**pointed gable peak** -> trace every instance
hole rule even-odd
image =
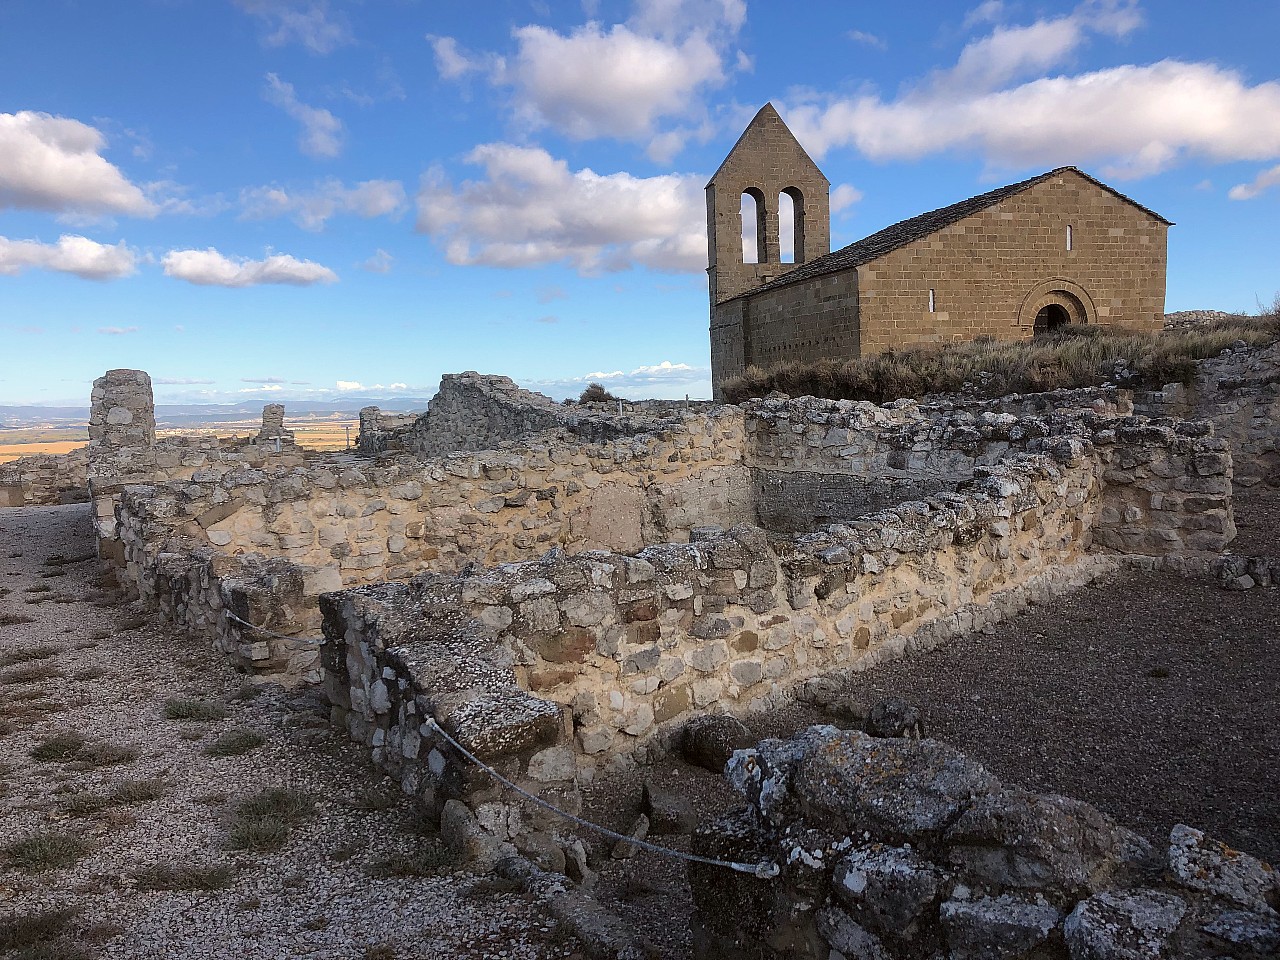
[[[709,188],[729,168],[737,165],[738,161],[751,157],[768,148],[781,148],[783,152],[791,154],[790,163],[804,163],[826,183],[825,178],[796,138],[771,102],[767,102],[757,112],[708,183]]]

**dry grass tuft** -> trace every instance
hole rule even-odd
[[[366,871],[370,876],[383,879],[388,878],[427,877],[436,876],[454,867],[454,862],[447,847],[440,842],[422,844],[410,852],[394,852],[371,862],[366,866]]]
[[[131,746],[100,742],[89,742],[80,732],[68,731],[41,740],[29,753],[32,758],[41,762],[79,763],[85,766],[108,766],[129,762],[138,758],[138,750]]]
[[[278,850],[287,840],[290,829],[310,815],[315,808],[311,799],[303,792],[291,787],[269,787],[241,802],[236,809],[230,826],[228,846],[232,849],[259,851]]]
[[[0,848],[0,859],[8,866],[28,872],[42,872],[47,870],[64,868],[73,864],[90,851],[88,843],[79,837],[65,832],[54,830],[44,830],[29,835]]]
[[[36,618],[25,614],[5,611],[7,612],[0,612],[0,626],[5,626],[25,624],[35,622]]]
[[[233,729],[222,734],[209,746],[204,751],[208,756],[223,757],[240,756],[260,746],[266,742],[265,737],[255,731],[240,729]]]
[[[70,907],[17,916],[0,922],[0,952],[15,951],[49,942],[58,938],[68,931],[70,923],[81,910],[77,907]]]
[[[67,731],[42,740],[29,752],[32,758],[41,762],[54,762],[74,759],[81,749],[88,743],[83,735],[75,731]]]
[[[39,662],[15,667],[0,674],[0,684],[9,685],[31,684],[64,677],[64,671],[55,664]]]
[[[140,868],[134,875],[139,890],[188,891],[202,891],[224,889],[229,886],[234,875],[233,866],[219,864],[203,866],[157,863]]]
[[[776,391],[795,396],[811,396],[885,403],[901,398],[920,399],[930,394],[966,392],[985,397],[1101,385],[1114,377],[1119,362],[1127,372],[1125,385],[1156,388],[1171,382],[1188,382],[1194,377],[1197,361],[1216,356],[1241,341],[1252,347],[1268,346],[1280,339],[1280,312],[1255,317],[1236,317],[1194,328],[1148,333],[1105,332],[1098,327],[1067,327],[1030,341],[1002,342],[986,339],[934,348],[909,348],[845,361],[827,360],[811,363],[788,363],[769,368],[752,367],[724,386],[726,400],[735,404]]]
[[[212,721],[225,719],[230,715],[226,704],[189,698],[173,698],[166,701],[164,708],[164,716],[171,720],[196,721]]]
[[[53,644],[41,644],[36,646],[22,648],[0,653],[0,668],[5,668],[24,663],[52,658],[64,649]]]

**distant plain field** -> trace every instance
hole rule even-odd
[[[61,454],[85,445],[87,441],[84,429],[50,428],[34,427],[0,431],[0,464],[36,454]],[[355,441],[358,434],[359,423],[357,419],[328,419],[311,421],[300,419],[295,422],[287,422],[287,426],[294,431],[297,443],[307,449],[319,451],[344,450],[348,445],[348,428],[351,442]],[[159,437],[204,434],[213,433],[221,437],[244,437],[256,435],[261,423],[256,420],[174,429],[161,429],[156,432]]]

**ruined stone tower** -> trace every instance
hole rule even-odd
[[[708,275],[712,317],[711,331],[713,371],[720,361],[739,372],[743,365],[744,329],[730,317],[715,310],[715,306],[755,288],[829,252],[830,240],[829,182],[801,146],[772,105],[767,103],[755,116],[706,187],[709,255]],[[781,262],[779,209],[784,195],[790,199],[792,208],[793,262]],[[744,195],[754,200],[757,263],[744,262],[743,235],[751,236],[750,225],[743,222]]]

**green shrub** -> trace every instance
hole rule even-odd
[[[176,720],[199,721],[212,721],[224,719],[230,714],[228,708],[224,703],[185,698],[174,698],[166,701],[164,708],[164,715],[167,719]]]
[[[287,839],[291,828],[313,812],[313,803],[305,793],[290,787],[269,787],[241,802],[236,809],[230,826],[228,846],[232,849],[266,851],[278,849]]]
[[[0,848],[0,857],[8,866],[30,872],[39,872],[71,866],[89,851],[88,843],[78,836],[55,830],[46,830],[31,834]]]
[[[203,866],[157,863],[146,866],[135,872],[134,877],[139,890],[210,890],[223,889],[230,885],[235,870],[229,865],[211,865]]]
[[[240,729],[234,729],[221,734],[204,752],[210,756],[223,757],[240,756],[266,743],[265,737],[255,731]]]

